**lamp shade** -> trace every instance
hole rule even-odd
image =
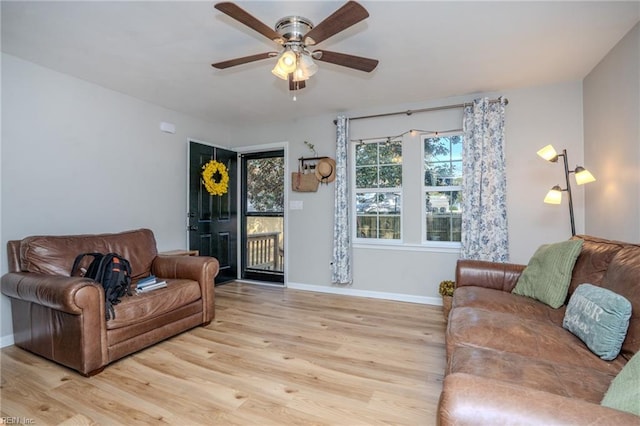
[[[537,155],[548,161],[556,161],[558,156],[556,151],[552,145],[548,145],[537,151]]]
[[[596,180],[594,176],[586,169],[584,167],[578,166],[575,170],[575,178],[576,182],[578,185],[582,185],[588,183],[593,182]]]
[[[551,204],[560,204],[562,200],[562,192],[561,188],[557,185],[556,185],[548,192],[544,200],[544,203]]]

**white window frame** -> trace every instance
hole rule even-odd
[[[351,206],[353,211],[351,216],[353,232],[352,236],[354,244],[375,245],[393,246],[394,245],[402,245],[405,232],[404,227],[405,223],[404,216],[404,199],[403,186],[387,188],[357,188],[356,171],[356,149],[361,143],[368,144],[378,144],[387,142],[387,139],[378,139],[374,140],[369,140],[365,142],[352,142],[350,148],[350,154],[352,161],[350,162],[351,180],[350,184],[351,188]],[[358,216],[356,207],[357,199],[357,193],[400,193],[400,213],[398,217],[400,221],[400,239],[370,238],[366,238],[358,237],[358,233],[357,220]],[[404,152],[404,140],[395,140],[392,142],[400,142]],[[403,168],[404,158],[400,164]]]
[[[421,171],[422,169],[421,198],[422,213],[421,216],[421,238],[423,246],[428,247],[442,249],[450,249],[459,250],[461,247],[461,242],[451,241],[439,241],[427,240],[427,225],[426,196],[427,192],[439,191],[462,191],[462,185],[442,186],[426,186],[424,177],[426,173],[425,162],[425,139],[437,137],[454,136],[458,135],[463,136],[463,144],[467,142],[464,139],[464,133],[461,131],[439,133],[438,134],[428,133],[420,134],[421,154]]]

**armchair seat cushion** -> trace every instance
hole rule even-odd
[[[114,306],[115,312],[115,318],[110,319],[106,324],[108,330],[112,330],[123,327],[127,327],[155,318],[184,306],[201,298],[201,291],[198,282],[192,280],[180,279],[175,279],[171,280],[167,280],[167,287],[143,293],[136,294],[134,290],[132,296],[126,296],[122,298],[120,303]]]

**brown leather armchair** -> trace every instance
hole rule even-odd
[[[215,314],[214,293],[214,279],[218,272],[218,261],[211,257],[171,256],[158,256],[154,235],[148,228],[114,234],[63,236],[36,236],[17,241],[9,241],[7,245],[9,272],[1,278],[1,290],[11,301],[14,341],[17,346],[76,370],[87,377],[99,373],[111,362],[196,326],[210,323]],[[124,297],[115,307],[115,318],[105,320],[105,295],[101,285],[88,278],[70,276],[70,270],[76,255],[90,252],[116,252],[131,262],[133,282],[152,273],[167,282],[168,287]]]

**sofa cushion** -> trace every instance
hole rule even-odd
[[[607,391],[601,403],[602,405],[619,410],[629,412],[634,414],[640,416],[640,353],[632,357],[619,374],[615,377]]]
[[[570,240],[558,243],[542,245],[534,254],[519,278],[512,293],[533,298],[549,305],[554,308],[558,308],[564,304],[571,279],[572,271],[577,258],[580,253],[583,240]]]
[[[529,297],[517,295],[512,293],[494,289],[476,286],[466,286],[457,288],[454,294],[453,307],[475,307],[490,311],[516,314],[522,317],[544,321],[548,321],[561,327],[564,316],[564,306],[558,309],[554,309],[547,305]]]
[[[156,242],[152,231],[147,228],[119,233],[87,235],[63,236],[34,236],[23,239],[20,244],[20,262],[22,271],[44,274],[69,276],[76,256],[82,253],[98,252],[103,253],[114,252],[128,259],[131,264],[133,279],[148,275],[153,261],[157,254]]]
[[[490,349],[524,356],[553,363],[589,368],[611,374],[617,374],[624,365],[625,361],[620,357],[608,362],[601,359],[592,353],[581,340],[557,324],[522,317],[516,314],[493,312],[477,308],[461,307],[452,309],[449,319],[446,335],[446,346],[448,360],[458,346],[463,346]]]
[[[586,283],[579,286],[571,297],[563,321],[563,327],[570,331],[584,342],[590,350],[604,360],[612,360],[618,356],[624,339],[625,339],[631,314],[631,304],[627,299],[609,290]]]
[[[621,355],[628,360],[636,353],[640,351],[640,245],[628,245],[619,251],[612,260],[605,276],[602,282],[602,287],[610,290],[626,298],[632,304],[632,312],[626,337],[622,346]]]
[[[115,313],[115,317],[107,321],[107,330],[130,326],[162,315],[166,313],[177,309],[201,298],[201,291],[199,283],[196,281],[184,279],[167,279],[167,287],[146,292],[123,297],[120,303],[114,306]]]
[[[468,347],[463,346],[456,349],[450,361],[448,373],[465,373],[483,377],[490,378],[571,398],[577,398],[594,403],[599,403],[616,374],[597,371],[587,367],[570,366],[516,354],[480,348]]]
[[[614,257],[626,244],[621,242],[613,241],[591,236],[579,235],[571,238],[583,240],[582,249],[574,266],[566,302],[580,284],[589,283],[600,286],[611,261]]]

